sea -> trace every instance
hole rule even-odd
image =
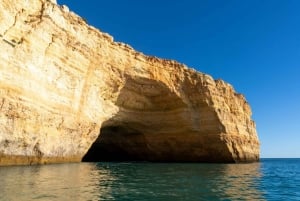
[[[261,161],[256,163],[234,164],[214,164],[192,163],[157,163],[135,162],[110,162],[88,163],[61,164],[34,166],[20,166],[0,167],[0,201],[29,201],[33,200],[42,201],[74,201],[119,200],[164,201],[189,200],[193,201],[202,200],[206,201],[221,200],[268,200],[285,201],[300,200],[300,159],[261,159]]]

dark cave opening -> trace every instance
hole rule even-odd
[[[184,138],[170,138],[167,136],[157,139],[151,138],[154,134],[141,133],[141,128],[137,129],[138,126],[134,124],[110,122],[105,124],[100,130],[100,133],[98,137],[89,149],[82,159],[82,162],[195,162],[218,163],[222,162],[229,163],[233,163],[234,161],[229,152],[222,147],[218,150],[218,146],[223,145],[217,135],[208,136],[204,139],[201,135],[194,135],[190,134]]]
[[[147,158],[146,154],[147,147],[144,136],[142,133],[134,129],[125,126],[119,125],[114,125],[112,126],[106,126],[101,128],[99,137],[93,144],[85,155],[82,160],[84,162],[97,162],[104,161],[102,162],[117,161],[143,161]]]

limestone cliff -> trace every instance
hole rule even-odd
[[[29,164],[91,160],[137,160],[162,161],[227,162],[257,161],[259,157],[259,143],[254,123],[251,119],[251,110],[244,97],[236,93],[230,85],[220,80],[214,80],[208,75],[198,72],[172,60],[167,60],[146,56],[121,43],[114,42],[112,37],[92,27],[66,7],[57,5],[55,1],[39,0],[1,0],[0,6],[0,165],[19,164]]]

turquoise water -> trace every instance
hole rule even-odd
[[[0,200],[6,201],[35,200],[70,200],[74,201],[79,200],[170,200],[276,200],[300,200],[300,159],[262,159],[260,163],[242,164],[214,164],[146,163],[88,163],[35,166],[0,167]]]

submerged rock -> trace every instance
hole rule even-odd
[[[175,61],[146,56],[125,44],[114,42],[111,36],[87,25],[85,21],[64,6],[56,5],[56,1],[38,0],[20,1],[2,0],[0,4],[0,122],[0,165],[19,164],[41,164],[46,163],[107,160],[123,160],[205,162],[246,162],[259,160],[259,143],[254,123],[251,119],[251,109],[243,96],[235,92],[231,85],[189,68]]]

